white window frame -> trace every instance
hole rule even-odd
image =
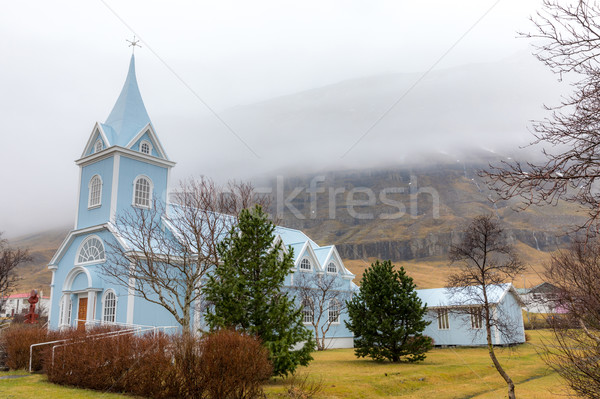
[[[450,326],[449,323],[449,313],[447,308],[438,308],[437,311],[438,329],[441,330],[449,330]]]
[[[152,155],[153,146],[152,145],[150,141],[146,140],[141,140],[138,148],[139,150],[139,152],[148,155]],[[142,151],[142,147],[145,143],[148,147],[148,151],[147,153]]]
[[[102,307],[101,320],[102,324],[114,324],[116,321],[117,310],[118,298],[114,290],[112,289],[108,289],[103,293],[102,300]],[[107,297],[112,294],[114,298],[114,304],[112,308],[113,310],[112,316],[112,320],[106,320],[107,316],[106,312],[107,308]]]
[[[299,270],[306,272],[311,271],[312,271],[312,262],[306,257],[304,257],[301,261],[299,265]],[[308,268],[304,268],[303,266],[304,264],[308,264],[309,267]]]
[[[307,324],[312,325],[314,321],[314,314],[313,303],[311,299],[309,298],[305,298],[302,302],[301,304],[302,308],[303,324]],[[308,307],[304,305],[308,303]]]
[[[151,208],[153,199],[153,192],[154,186],[152,180],[148,176],[144,175],[139,175],[134,179],[133,184],[132,206],[140,208],[149,209]],[[149,185],[148,201],[148,205],[146,206],[147,205],[136,204],[136,187],[139,180],[141,180],[142,179],[146,179]]]
[[[471,328],[474,329],[482,329],[483,327],[483,309],[480,307],[472,307],[469,312],[470,313],[471,323]]]
[[[102,200],[102,196],[103,182],[101,177],[99,174],[95,174],[90,180],[88,184],[88,209],[91,209],[96,208],[101,206]],[[100,184],[99,192],[98,197],[98,202],[93,204],[92,203],[93,186],[93,182],[96,178],[99,180]]]
[[[104,149],[104,145],[101,139],[97,139],[94,145],[94,153],[97,153],[103,150]]]
[[[330,274],[337,274],[338,270],[336,263],[332,261],[330,261],[327,265],[327,273]],[[334,271],[331,271],[330,268],[331,265],[333,265]]]
[[[81,265],[94,264],[101,263],[106,261],[106,252],[104,244],[102,240],[99,236],[95,235],[90,235],[83,240],[78,249],[76,253],[75,260],[75,265]],[[85,244],[92,240],[97,240],[100,244],[102,251],[103,256],[100,258],[94,259],[87,261],[81,262],[79,261],[81,252],[84,248]]]
[[[328,311],[328,322],[331,324],[340,324],[341,314],[341,303],[339,300],[335,299],[331,299],[329,302]]]
[[[68,326],[71,324],[72,308],[72,303],[71,299],[70,294],[63,294],[60,301],[59,314],[59,327]]]

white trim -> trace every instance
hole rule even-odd
[[[95,144],[95,140],[93,140],[96,136],[96,131],[102,139],[106,148],[110,147],[110,143],[107,138],[104,132],[100,123],[99,122],[95,122],[94,126],[82,153],[81,158],[85,157],[88,152],[92,149],[94,144]],[[93,153],[89,155],[94,155]]]
[[[82,170],[84,168],[80,167],[79,172],[78,191],[77,198],[76,213],[75,218],[74,229],[77,229],[78,223],[79,210],[81,199]]]
[[[106,226],[107,230],[112,233],[119,243],[124,249],[130,250],[129,246],[126,242],[121,236],[118,232],[114,225],[111,223],[107,223]]]
[[[304,269],[300,269],[300,265],[302,258],[309,257],[311,261],[311,268],[310,272],[315,271],[320,271],[321,269],[316,255],[310,244],[310,241],[306,241],[303,246],[301,250],[299,251],[298,256],[295,261],[294,266],[296,270],[300,270],[304,272],[309,272],[309,270]]]
[[[86,325],[88,321],[93,321],[95,318],[96,299],[97,295],[96,291],[91,290],[87,292],[87,299],[86,320]]]
[[[335,261],[331,260],[329,260],[326,264],[325,269],[327,274],[330,275],[336,275],[340,272],[339,271],[338,267]],[[332,265],[332,263],[336,271],[331,271],[329,270],[329,266]]]
[[[339,325],[341,322],[342,306],[341,301],[335,298],[328,300],[327,315],[327,322],[331,325]],[[337,321],[331,321],[332,302],[336,302],[339,306],[339,310],[337,316]]]
[[[153,128],[149,122],[145,127],[140,130],[136,135],[124,148],[131,149],[136,142],[147,132],[152,142],[153,142],[157,145],[155,147],[156,151],[163,159],[168,160],[168,157]]]
[[[331,253],[328,259],[326,260],[331,260],[331,258],[335,258],[336,264],[338,266],[338,270],[344,279],[350,280],[354,280],[355,274],[351,272],[345,267],[344,263],[335,246],[336,245],[332,245]]]
[[[93,153],[97,153],[105,149],[104,143],[100,137],[98,137],[94,143],[93,149],[94,149]],[[100,147],[98,150],[98,145],[100,145]]]
[[[313,271],[313,265],[311,261],[307,255],[303,256],[299,264],[298,270],[304,272],[308,272]],[[303,264],[305,264],[307,263],[309,267],[307,268],[303,268]]]
[[[68,272],[63,283],[62,291],[66,293],[67,292],[72,292],[72,285],[75,279],[80,273],[84,273],[86,275],[88,282],[86,290],[92,287],[92,278],[90,272],[85,267],[79,266],[75,266]]]
[[[135,177],[133,181],[132,206],[139,208],[148,209],[152,208],[153,196],[154,188],[154,184],[151,178],[146,175],[139,175]],[[145,179],[148,181],[150,188],[148,202],[149,200],[148,206],[140,205],[136,204],[136,185],[139,179]]]
[[[149,140],[143,139],[145,140],[141,140],[138,146],[138,151],[141,153],[148,155],[152,155],[152,152],[153,148],[152,144]],[[142,152],[142,147],[145,143],[148,147],[148,151],[147,153],[143,151]]]
[[[101,207],[102,203],[102,198],[103,182],[102,178],[100,174],[94,174],[90,179],[88,183],[88,209],[93,209]],[[92,193],[92,182],[97,176],[100,181],[100,186],[99,201],[97,204],[91,205]]]
[[[108,229],[108,223],[99,225],[87,227],[83,229],[77,230],[72,230],[63,241],[48,265],[48,268],[51,269],[56,266],[56,264],[62,257],[67,248],[71,243],[77,236],[92,232],[99,231],[104,229]]]
[[[50,288],[50,297],[49,306],[47,312],[49,324],[52,321],[51,316],[52,316],[53,300],[54,295],[55,275],[56,269],[51,269],[52,274]]]
[[[304,325],[312,325],[314,322],[314,304],[311,298],[305,298],[301,303],[302,320]],[[309,303],[309,307],[307,309],[304,305],[305,301]],[[305,313],[305,309],[306,309],[310,311],[310,315],[306,315]],[[311,320],[309,321],[305,321],[307,316],[309,316]]]
[[[106,251],[103,240],[97,235],[93,234],[82,240],[75,254],[74,264],[78,266],[94,264],[102,263],[106,261]],[[102,247],[102,251],[104,252],[104,258],[85,262],[79,262],[79,256],[84,244],[93,239],[97,239],[100,243]]]
[[[114,222],[116,218],[116,214],[118,194],[118,190],[120,162],[120,154],[116,153],[113,159],[113,173],[112,178],[111,197],[109,219],[112,222]]]
[[[135,289],[135,278],[130,276],[128,283],[127,307],[127,311],[126,322],[129,324],[133,324],[134,318],[134,311]],[[134,268],[136,263],[131,263],[130,267]]]
[[[75,161],[78,166],[84,166],[109,157],[116,152],[136,160],[141,160],[157,166],[168,167],[172,167],[176,165],[176,162],[141,153],[133,150],[117,146],[113,146],[97,154],[91,154]]]

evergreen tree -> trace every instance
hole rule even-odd
[[[293,254],[291,250],[284,254],[282,241],[274,245],[274,225],[259,205],[252,210],[244,210],[240,213],[237,226],[231,229],[228,235],[218,246],[221,263],[209,277],[205,292],[206,298],[211,305],[206,314],[206,320],[211,330],[222,328],[231,328],[248,332],[259,337],[269,352],[275,375],[286,375],[296,369],[297,365],[307,365],[312,358],[311,353],[314,347],[314,342],[311,332],[303,326],[301,308],[295,306],[295,298],[289,296],[283,289],[284,280],[293,267]],[[295,349],[300,342],[305,342],[299,349]]]
[[[425,360],[425,354],[432,346],[432,339],[421,334],[429,323],[423,319],[428,309],[417,296],[412,278],[407,275],[402,267],[395,271],[391,261],[375,262],[365,271],[362,277],[360,291],[348,304],[348,310],[350,322],[345,322],[347,327],[354,333],[355,356],[360,357],[369,356],[376,360],[389,360],[393,362],[399,362],[404,357],[410,362]]]

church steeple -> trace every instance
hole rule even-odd
[[[155,132],[141,97],[135,73],[135,59],[132,55],[126,80],[115,104],[105,123],[96,123],[89,138],[81,158],[75,162],[80,167],[79,198],[75,229],[81,229],[115,221],[117,214],[124,214],[133,207],[142,208],[152,207],[154,199],[166,203],[170,168],[176,164],[169,160]]]
[[[133,138],[147,125],[151,123],[142,99],[137,82],[135,71],[135,59],[133,53],[132,55],[126,80],[119,96],[111,112],[102,127],[111,145],[116,145],[124,147],[128,145]]]

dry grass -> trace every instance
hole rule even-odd
[[[449,348],[432,350],[424,362],[416,364],[402,364],[380,363],[368,360],[356,359],[351,349],[333,350],[313,353],[315,360],[307,367],[299,368],[300,376],[308,374],[308,381],[316,381],[323,388],[313,397],[318,398],[425,398],[432,399],[467,398],[488,399],[505,397],[506,388],[501,378],[492,366],[485,348]],[[515,381],[517,397],[527,399],[550,399],[563,397],[566,389],[559,377],[548,369],[537,352],[542,338],[551,339],[550,331],[529,331],[531,342],[514,348],[499,349],[499,359]],[[0,398],[42,399],[59,398],[126,398],[127,396],[63,387],[48,383],[44,375],[33,375],[28,377],[8,380],[0,380]],[[268,398],[288,398],[289,385],[285,380],[277,379],[265,387]],[[1,377],[15,373],[0,373]]]
[[[375,397],[444,399],[451,398],[500,398],[506,396],[505,384],[493,367],[485,348],[449,348],[432,350],[424,362],[416,364],[394,364],[355,359],[352,349],[334,350],[315,353],[313,362],[307,367],[301,369],[299,373],[308,373],[312,379],[323,379],[323,388],[317,398],[371,398]],[[528,332],[533,341],[515,348],[499,349],[500,360],[516,383],[516,393],[519,398],[534,398],[547,399],[560,397],[565,388],[557,375],[548,369],[536,351],[536,345],[540,343],[540,336],[551,337],[547,331]],[[285,381],[278,380],[265,390],[271,398],[285,397]]]

